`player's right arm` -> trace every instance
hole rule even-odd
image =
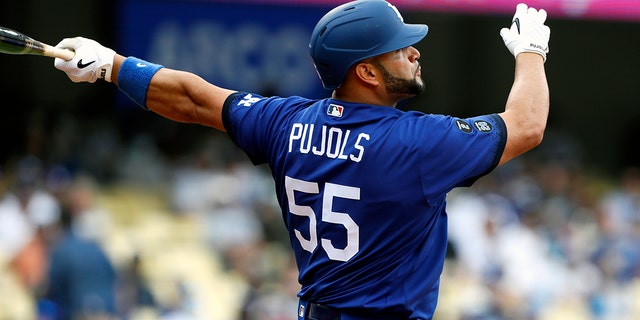
[[[178,122],[195,123],[215,128],[224,131],[224,126],[222,122],[222,107],[227,97],[234,91],[216,86],[206,81],[193,73],[171,69],[132,57],[127,58],[93,40],[80,37],[63,39],[57,46],[75,51],[75,56],[70,60],[55,59],[54,66],[65,72],[73,82],[94,82],[99,79],[114,83],[137,104],[162,116]]]
[[[152,76],[146,95],[146,108],[164,117],[178,122],[195,123],[216,128],[225,131],[222,122],[222,107],[227,97],[234,91],[216,86],[206,81],[202,78],[192,73],[166,68],[161,68]],[[112,81],[118,85],[118,74],[125,57],[116,54],[112,74]]]
[[[517,156],[539,145],[542,141],[547,121],[549,110],[549,90],[544,67],[548,50],[548,45],[550,30],[544,23],[547,15],[545,11],[529,8],[524,4],[518,4],[511,28],[503,28],[500,33],[508,49],[515,57],[515,70],[514,81],[507,100],[504,112],[499,114],[504,120],[507,130],[507,141],[499,164],[503,164]]]

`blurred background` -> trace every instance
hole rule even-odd
[[[0,118],[0,320],[49,319],[296,319],[297,273],[275,198],[268,168],[254,165],[221,133],[209,128],[171,122],[137,107],[110,83],[74,84],[45,57],[0,55],[0,91],[5,116]],[[551,93],[551,110],[546,138],[540,147],[479,180],[472,188],[454,190],[449,196],[450,242],[436,319],[617,319],[640,319],[640,108],[637,96],[640,83],[640,2],[633,0],[531,0],[528,5],[548,9],[551,38],[547,72]],[[341,1],[267,1],[24,0],[3,2],[0,23],[54,46],[65,37],[85,36],[123,53],[198,74],[221,86],[269,95],[301,95],[320,99],[330,94],[323,90],[308,56],[308,39],[317,19]],[[502,43],[498,30],[508,27],[517,1],[466,0],[394,1],[408,23],[428,23],[429,35],[418,45],[427,94],[404,102],[399,108],[464,117],[502,111],[513,77],[513,58]]]

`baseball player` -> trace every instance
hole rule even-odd
[[[112,82],[141,107],[178,122],[195,123],[225,131],[237,146],[243,150],[254,164],[268,164],[275,181],[277,196],[299,270],[299,319],[340,319],[344,320],[377,319],[433,319],[447,243],[446,194],[454,188],[471,186],[475,180],[540,143],[546,126],[549,104],[549,94],[544,67],[551,29],[544,25],[547,13],[518,3],[511,26],[499,31],[505,45],[515,58],[515,77],[503,112],[466,118],[397,110],[396,104],[423,91],[425,86],[421,78],[420,52],[412,46],[426,36],[429,26],[422,24],[406,24],[395,6],[383,0],[360,0],[339,5],[321,18],[312,33],[309,46],[310,54],[324,88],[332,91],[331,98],[315,100],[299,97],[264,97],[258,94],[218,87],[191,73],[171,69],[133,57],[124,57],[92,40],[80,37],[63,39],[57,46],[77,52],[71,61],[55,59],[55,67],[65,72],[73,82],[93,82],[99,79]]]

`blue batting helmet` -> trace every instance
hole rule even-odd
[[[338,6],[330,11],[320,19],[313,30],[309,47],[313,63],[325,89],[332,90],[340,86],[349,68],[357,62],[367,58],[408,47],[418,42],[425,37],[428,31],[428,26],[424,24],[405,24],[399,11],[391,4],[383,0],[357,0]]]

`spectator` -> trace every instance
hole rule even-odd
[[[56,320],[85,319],[89,320],[100,319],[113,319],[116,311],[115,305],[116,271],[103,249],[94,241],[80,237],[72,230],[73,216],[66,205],[62,212],[60,234],[52,243],[45,294],[45,298],[55,304],[58,310]]]

